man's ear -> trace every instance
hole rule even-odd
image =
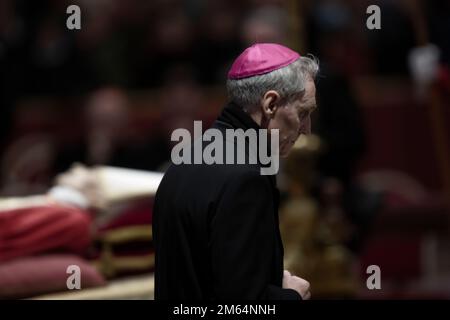
[[[273,90],[268,90],[264,95],[261,102],[263,117],[267,119],[269,119],[273,117],[278,107],[278,103],[280,99],[280,96],[277,91]]]

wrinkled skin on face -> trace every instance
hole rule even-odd
[[[265,116],[267,120],[262,119],[262,123],[266,122],[266,127],[269,129],[279,129],[279,153],[281,157],[286,157],[301,134],[310,134],[311,130],[311,114],[316,108],[316,90],[314,81],[311,79],[306,82],[305,88],[305,92],[301,97],[294,101],[282,106],[271,106],[271,103],[276,105],[277,95],[276,91],[269,91],[265,96],[263,100],[263,116]],[[272,95],[275,98],[267,102],[265,99],[269,100]]]

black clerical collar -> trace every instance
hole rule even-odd
[[[232,102],[231,102],[226,105],[217,119],[218,122],[224,123],[230,126],[235,129],[239,129],[238,128],[246,130],[249,129],[253,129],[257,130],[261,127],[252,119],[250,115],[243,110],[243,108]]]

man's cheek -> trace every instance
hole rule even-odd
[[[311,132],[311,120],[309,116],[305,121],[303,121],[300,131],[303,134],[309,135]]]

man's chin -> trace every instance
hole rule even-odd
[[[291,152],[292,148],[288,148],[285,150],[280,150],[279,156],[281,157],[279,158],[287,158]]]

